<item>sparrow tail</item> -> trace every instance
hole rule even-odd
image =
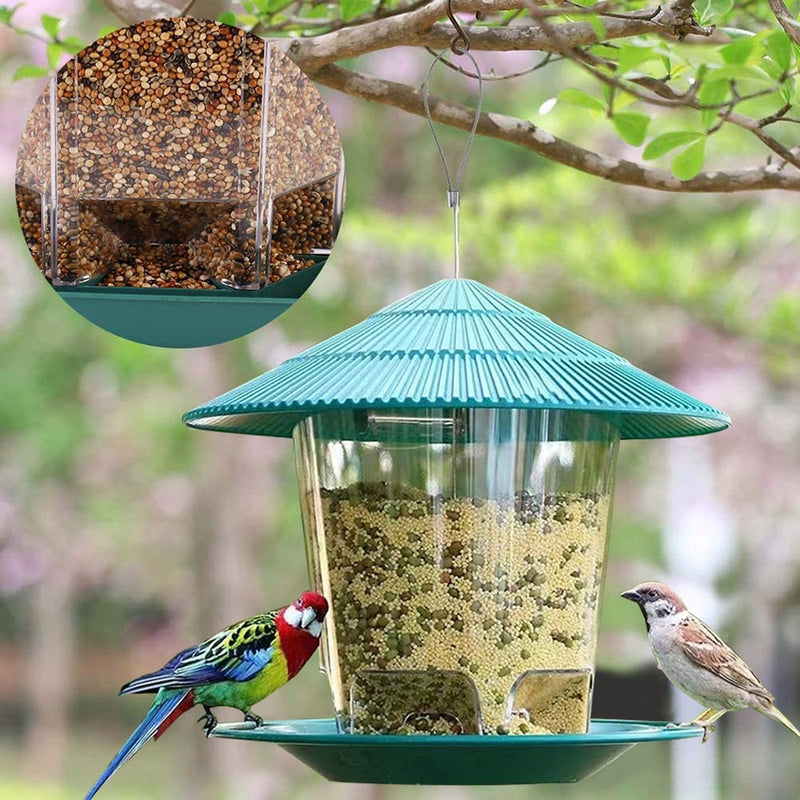
[[[800,738],[800,732],[790,720],[780,711],[773,705],[771,704],[765,708],[758,708],[758,710],[765,715],[781,723],[799,738]]]
[[[175,691],[162,690],[156,698],[148,713],[105,770],[83,800],[91,800],[104,783],[152,738],[158,738],[169,725],[182,713],[193,706],[193,690]]]

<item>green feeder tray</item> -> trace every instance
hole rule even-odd
[[[667,723],[618,720],[593,720],[588,734],[508,736],[465,735],[445,736],[352,735],[339,733],[334,719],[272,721],[261,726],[220,724],[212,731],[215,737],[273,742],[327,779],[338,782],[383,784],[466,785],[497,785],[577,782],[592,775],[637,744],[700,737],[702,733],[700,726],[670,727]]]
[[[224,288],[203,290],[157,288],[105,287],[84,284],[52,287],[75,311],[93,323],[114,334],[147,345],[188,348],[213,345],[239,338],[269,323],[293,305],[311,284],[324,265],[325,260],[314,257],[315,264],[293,275],[258,290],[240,290]]]

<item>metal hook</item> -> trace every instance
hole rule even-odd
[[[454,0],[447,0],[446,7],[446,13],[448,18],[455,29],[456,33],[450,40],[450,49],[456,55],[465,55],[470,49],[470,43],[469,38],[453,11],[452,4]]]

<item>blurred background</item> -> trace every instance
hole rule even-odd
[[[237,342],[201,350],[172,351],[136,345],[102,332],[69,309],[38,275],[18,229],[13,192],[15,149],[28,111],[44,84],[41,80],[10,81],[17,63],[45,63],[39,44],[0,28],[0,425],[0,800],[58,800],[81,797],[149,706],[147,698],[116,698],[118,686],[234,620],[286,603],[308,584],[290,441],[190,431],[180,423],[183,412],[254,376],[404,295],[450,273],[451,226],[438,159],[423,119],[325,92],[342,134],[348,169],[347,211],[334,255],[313,288],[276,323]],[[786,715],[800,722],[800,274],[797,262],[797,198],[780,192],[729,196],[679,196],[609,185],[502,143],[478,139],[467,171],[462,218],[462,270],[731,414],[732,430],[694,440],[623,443],[602,618],[595,717],[690,719],[700,710],[688,700],[672,698],[665,679],[653,668],[640,613],[618,593],[644,579],[665,578],[681,591],[689,606],[730,641],[773,692]],[[103,796],[122,800],[310,798],[323,790],[328,798],[553,798],[692,800],[796,797],[800,778],[797,740],[779,726],[747,710],[724,718],[708,744],[641,745],[578,787],[424,788],[330,785],[272,745],[206,740],[189,714],[112,779]],[[538,121],[540,105],[576,77],[555,70],[544,84],[537,76],[489,84],[486,107]],[[330,716],[330,695],[315,663],[256,710],[267,718]],[[20,10],[17,22],[35,24],[41,13],[59,14],[87,42],[116,17],[95,2],[35,0]],[[370,71],[420,83],[430,57],[402,49],[372,56]],[[602,119],[581,134],[597,150],[624,155],[626,147]],[[566,108],[543,121],[555,134],[585,122],[579,110]],[[526,66],[531,57],[498,54],[483,63],[502,72]],[[440,91],[469,102],[472,88],[442,75]],[[749,157],[746,141],[731,137],[725,157],[730,165]],[[464,137],[448,131],[443,141],[454,159]]]

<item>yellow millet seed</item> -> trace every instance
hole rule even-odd
[[[480,733],[525,734],[586,731],[596,639],[596,622],[604,559],[609,497],[566,493],[542,498],[517,495],[513,501],[433,497],[412,488],[363,483],[343,489],[322,490],[322,506],[339,666],[338,697],[351,698],[351,707],[336,710],[357,732]]]

